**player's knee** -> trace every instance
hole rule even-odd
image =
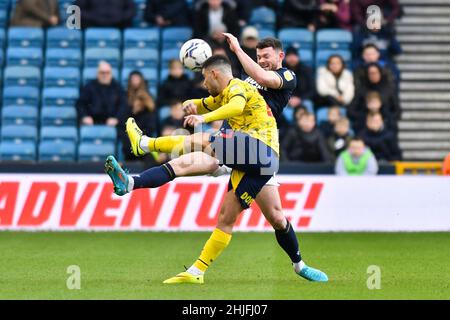
[[[286,227],[287,221],[281,209],[281,208],[276,207],[272,207],[268,215],[268,219],[270,223],[275,230],[284,230]]]

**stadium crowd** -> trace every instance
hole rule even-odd
[[[211,46],[214,54],[226,54],[232,62],[234,75],[240,78],[245,76],[241,65],[230,49],[222,33],[229,32],[240,37],[242,47],[249,56],[256,60],[256,46],[259,40],[268,35],[259,25],[252,23],[255,14],[262,8],[275,14],[273,34],[285,28],[300,28],[316,33],[321,30],[333,28],[351,32],[350,58],[340,55],[338,50],[327,56],[323,65],[315,65],[302,56],[302,48],[291,45],[285,47],[285,66],[294,71],[298,78],[298,84],[285,110],[280,128],[281,157],[283,161],[300,162],[336,162],[336,172],[340,174],[362,174],[361,168],[355,168],[355,164],[361,159],[370,165],[365,166],[367,174],[375,174],[377,170],[376,161],[393,161],[402,159],[397,139],[398,121],[402,118],[398,95],[399,73],[393,58],[402,51],[395,37],[395,21],[403,13],[397,0],[200,0],[147,0],[145,7],[133,0],[77,0],[73,2],[81,8],[81,28],[110,27],[123,29],[135,26],[134,21],[141,10],[142,23],[149,27],[175,27],[186,26],[192,28],[193,37],[205,39]],[[96,77],[81,87],[76,106],[80,126],[103,125],[117,128],[118,137],[121,141],[124,160],[135,160],[129,152],[130,146],[124,131],[124,121],[132,115],[148,135],[171,134],[183,124],[182,100],[208,95],[202,85],[201,75],[187,72],[176,58],[167,61],[168,75],[153,87],[138,68],[129,74],[126,89],[114,75],[113,65],[105,61],[99,62]],[[46,28],[61,24],[58,6],[62,2],[57,0],[19,0],[11,17],[11,26],[22,26]],[[383,18],[376,33],[368,30],[366,23],[366,10],[369,5],[377,5],[383,9]],[[168,157],[155,154],[143,160],[150,164],[165,161]],[[222,124],[214,122],[209,130],[217,129]]]

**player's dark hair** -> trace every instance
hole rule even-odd
[[[277,50],[283,51],[283,47],[281,41],[275,38],[272,37],[268,37],[264,39],[260,40],[256,47],[258,49],[273,48]]]
[[[202,67],[203,69],[207,69],[213,66],[216,66],[227,65],[231,67],[231,63],[229,59],[225,56],[221,55],[214,55],[205,61]]]

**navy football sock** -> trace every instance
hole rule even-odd
[[[168,162],[166,164],[156,167],[147,170],[137,176],[133,176],[134,181],[134,185],[133,189],[152,188],[156,188],[161,186],[175,179],[176,177],[175,173],[172,167]]]
[[[285,230],[275,230],[276,238],[279,244],[288,255],[293,263],[297,263],[301,261],[301,256],[298,241],[294,230],[292,226],[287,219],[287,226]]]

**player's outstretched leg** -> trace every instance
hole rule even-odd
[[[204,151],[210,143],[209,142],[209,134],[200,132],[189,136],[181,135],[169,136],[153,138],[146,136],[138,126],[133,118],[129,118],[126,123],[126,131],[131,145],[132,153],[137,157],[139,157],[152,152],[173,153],[177,155],[186,154],[190,152],[200,151]]]
[[[197,152],[184,155],[160,166],[151,168],[136,176],[131,176],[124,170],[113,156],[108,156],[105,165],[105,171],[110,177],[114,185],[114,191],[117,195],[122,196],[136,189],[149,188],[157,188],[173,180],[177,177],[181,177],[191,175],[202,175],[211,173],[217,170],[219,166],[218,160],[202,152]]]
[[[302,259],[296,234],[290,222],[285,217],[281,208],[281,201],[277,187],[266,185],[257,196],[256,201],[264,215],[275,230],[275,235],[278,243],[290,258],[296,274],[310,281],[324,282],[328,281],[327,275],[321,271],[307,266]]]

